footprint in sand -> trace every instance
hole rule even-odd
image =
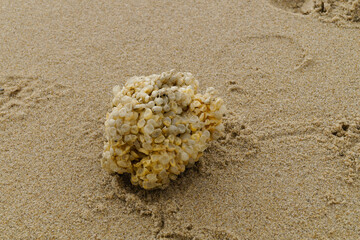
[[[296,13],[307,14],[311,13],[314,10],[316,1],[312,0],[295,0],[291,1],[285,0],[269,0],[270,3],[274,6],[283,10]]]
[[[226,135],[221,138],[217,141],[211,144],[204,154],[204,159],[213,166],[214,166],[218,169],[223,169],[230,165],[242,164],[243,162],[247,160],[256,158],[257,153],[260,151],[260,145],[257,138],[253,133],[252,129],[244,123],[238,119],[236,115],[232,116],[227,116],[224,122]],[[199,165],[201,171],[207,173],[211,174],[212,169],[207,164],[203,164],[201,161]]]
[[[40,78],[36,76],[8,76],[4,77],[0,77],[0,122],[9,119],[23,119],[30,110],[37,108],[41,104],[52,99],[53,98],[61,96],[68,92],[69,88],[64,86],[60,84],[53,84]]]
[[[350,28],[360,28],[360,1],[355,0],[345,0],[341,1],[337,0],[295,0],[291,1],[285,0],[269,0],[270,4],[278,8],[289,12],[301,14],[306,15],[310,14],[310,15],[318,17],[321,21],[335,23],[341,27]]]
[[[247,69],[257,69],[269,73],[276,73],[280,74],[293,71],[303,63],[306,56],[305,50],[293,38],[279,35],[257,35],[253,36],[250,36],[238,39],[234,39],[221,48],[217,54],[217,57],[220,63],[229,66],[234,65]]]
[[[332,149],[340,156],[347,169],[345,173],[344,180],[346,183],[354,185],[359,185],[360,173],[360,118],[353,120],[342,120],[330,128],[328,136],[332,140],[328,141],[333,145]]]
[[[160,235],[159,239],[168,240],[188,240],[199,239],[218,240],[236,240],[241,239],[232,233],[231,233],[226,230],[215,229],[211,228],[192,228],[187,227],[187,228],[181,231],[174,231],[161,234]]]

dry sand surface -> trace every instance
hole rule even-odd
[[[360,239],[360,50],[359,1],[282,0],[238,1],[12,1],[2,0],[0,4],[0,239],[7,239],[232,239]],[[188,170],[165,190],[146,191],[131,185],[127,177],[111,176],[101,169],[100,162],[104,140],[104,121],[112,96],[112,86],[124,83],[130,76],[160,73],[171,69],[192,72],[200,82],[201,91],[213,85],[224,99],[229,110],[225,117],[226,137],[212,143],[195,167]]]

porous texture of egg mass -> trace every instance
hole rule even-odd
[[[112,111],[108,113],[105,128],[106,141],[104,145],[103,157],[101,161],[102,167],[110,173],[130,173],[132,184],[141,186],[145,189],[166,188],[171,180],[175,180],[179,174],[185,171],[186,167],[191,167],[201,156],[203,152],[207,147],[208,142],[221,136],[224,130],[222,119],[225,109],[222,98],[216,97],[214,88],[208,88],[205,94],[197,93],[199,82],[189,73],[176,72],[172,70],[158,75],[154,74],[149,76],[133,77],[126,82],[124,87],[115,86],[113,90]]]

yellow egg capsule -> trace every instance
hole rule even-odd
[[[173,70],[159,75],[154,74],[149,76],[133,77],[126,82],[124,87],[117,86],[113,88],[112,112],[106,115],[104,152],[101,162],[102,167],[110,172],[116,172],[120,174],[127,173],[131,174],[131,182],[145,189],[164,188],[169,185],[170,180],[175,180],[179,174],[199,160],[209,141],[219,135],[224,129],[220,122],[225,108],[221,99],[214,97],[215,91],[209,88],[205,94],[198,93],[198,81],[189,73],[177,73]]]

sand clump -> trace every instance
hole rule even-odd
[[[105,126],[106,139],[102,162],[102,167],[111,173],[131,173],[131,182],[146,189],[165,188],[171,180],[175,180],[180,173],[184,172],[186,167],[192,166],[200,157],[207,146],[208,142],[221,136],[224,129],[222,122],[222,117],[225,112],[222,98],[215,97],[215,92],[214,88],[208,88],[205,94],[198,93],[198,81],[189,73],[177,73],[171,71],[156,75],[129,78],[123,88],[116,86],[113,90],[114,96],[111,113],[107,115]]]
[[[344,20],[352,22],[359,22],[360,20],[360,4],[359,0],[344,0],[340,1],[336,0],[314,0],[316,1],[312,1],[312,3],[314,11],[319,13],[320,15],[330,19],[334,22],[341,20]],[[310,4],[307,4],[307,6],[311,6],[311,2]]]
[[[321,20],[328,22],[350,22],[354,23],[356,22],[360,22],[360,4],[359,0],[301,0],[293,1],[275,0],[270,1],[276,6],[292,12],[299,13],[306,15],[310,14],[314,14],[319,16]]]

